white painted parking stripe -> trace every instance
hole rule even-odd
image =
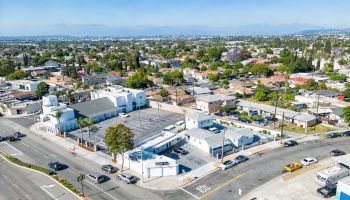
[[[100,188],[95,185],[96,184],[89,182],[91,181],[85,180],[83,180],[93,186],[108,196],[115,200],[119,200],[118,199],[114,197]]]
[[[43,190],[50,196],[55,200],[56,200],[58,199],[43,187],[45,186],[41,186],[39,187]]]
[[[14,156],[15,155],[23,155],[23,153],[13,146],[6,142],[4,143],[6,144],[16,151],[17,153],[10,154]]]
[[[195,198],[199,200],[200,198],[197,196],[191,193],[183,188],[178,188],[181,190],[185,192]]]
[[[29,148],[31,147],[23,142],[20,142],[20,143]]]

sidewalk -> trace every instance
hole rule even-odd
[[[209,163],[191,171],[185,174],[181,174],[177,176],[155,177],[147,178],[145,176],[142,182],[142,175],[134,171],[126,169],[125,171],[127,171],[135,175],[141,179],[136,183],[140,186],[148,189],[161,190],[169,190],[176,189],[199,179],[217,170],[221,162],[220,160],[213,162]],[[75,147],[75,154],[91,161],[98,165],[109,164],[115,165],[119,168],[122,168],[118,163],[114,163],[111,161],[111,157],[101,152],[91,152],[82,148],[78,148],[77,141],[69,140],[47,133],[39,128],[40,124],[36,122],[30,129],[31,132],[36,134],[60,146],[68,151],[74,147]],[[280,141],[274,141],[261,145],[257,146],[232,154],[225,157],[224,160],[234,159],[237,155],[243,155],[250,156],[262,152],[274,149],[281,147]],[[296,139],[299,141],[304,141],[313,140],[319,137],[311,135],[309,136],[302,136]],[[13,122],[12,123],[16,124],[13,126],[21,126]],[[23,127],[18,130],[25,128]]]

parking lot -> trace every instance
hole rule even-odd
[[[216,160],[217,159],[205,153],[204,152],[193,145],[189,144],[184,140],[180,141],[177,145],[177,147],[180,147],[188,152],[186,155],[182,155],[178,153],[174,152],[170,149],[169,150],[162,153],[164,155],[172,158],[177,160],[180,165],[179,170],[180,173],[187,172],[194,169],[198,168],[210,162],[212,162]]]
[[[181,120],[185,119],[183,115],[167,111],[149,108],[139,110],[128,113],[129,117],[122,117],[120,116],[109,119],[96,124],[97,130],[90,132],[90,136],[91,141],[102,144],[104,138],[105,132],[107,128],[116,124],[116,123],[120,123],[124,124],[129,127],[133,131],[134,135],[134,143],[135,145],[139,144],[148,139],[154,137],[161,132],[164,128]],[[69,133],[81,138],[82,133],[78,129]],[[83,132],[83,138],[85,139],[90,138],[88,133],[85,129]]]

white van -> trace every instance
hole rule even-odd
[[[176,133],[177,133],[177,129],[175,125],[171,125],[167,127],[163,130],[166,131]]]
[[[338,164],[339,165],[332,166],[320,171],[316,173],[316,177],[315,179],[316,183],[317,183],[322,186],[326,186],[327,183],[336,184],[337,184],[338,180],[343,178],[349,175],[349,169],[345,167]]]
[[[180,132],[184,130],[185,130],[186,126],[185,121],[182,120],[175,123],[176,128],[177,126],[177,131]]]

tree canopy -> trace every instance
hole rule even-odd
[[[146,88],[151,82],[152,81],[148,80],[148,76],[145,73],[141,72],[135,72],[134,74],[127,79],[127,87],[134,88]]]

